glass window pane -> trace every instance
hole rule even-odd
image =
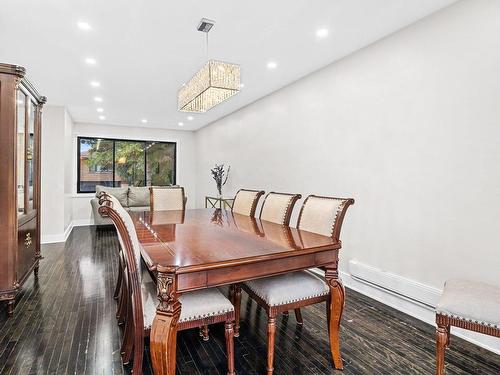
[[[123,141],[115,141],[115,187],[136,186],[145,186],[145,142]]]
[[[28,149],[26,150],[27,168],[28,190],[28,208],[31,209],[33,208],[34,181],[34,172],[36,152],[34,139],[35,117],[36,113],[35,112],[36,106],[30,101],[28,101]]]
[[[93,138],[80,138],[79,144],[80,156],[80,168],[79,172],[80,176],[79,192],[95,192],[95,185],[113,186],[113,141]]]
[[[25,201],[24,203],[25,196],[24,194],[25,182],[25,117],[26,95],[20,90],[18,90],[17,95],[17,197],[18,215],[25,213]]]
[[[146,148],[147,159],[147,186],[161,186],[170,185],[175,183],[175,144],[171,143],[161,143],[149,142]]]

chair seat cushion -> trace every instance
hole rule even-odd
[[[245,285],[270,306],[277,306],[304,300],[316,297],[328,295],[330,291],[325,279],[309,271],[300,271],[259,279],[253,280],[245,282]]]
[[[446,281],[443,293],[436,308],[436,313],[489,326],[500,328],[500,287],[480,282],[455,279]]]
[[[185,293],[181,295],[180,300],[182,306],[179,323],[191,321],[214,316],[222,315],[235,310],[232,304],[217,288],[211,288]],[[143,274],[141,286],[142,292],[144,323],[146,327],[150,327],[153,321],[158,303],[156,286],[146,270]]]

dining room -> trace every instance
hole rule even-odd
[[[5,0],[0,7],[0,231],[5,241],[0,250],[0,374],[157,374],[167,375],[394,374],[500,374],[500,257],[497,250],[500,219],[500,2],[493,0],[390,0],[240,1],[218,0],[173,2],[65,1]]]

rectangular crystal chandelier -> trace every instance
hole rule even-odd
[[[240,65],[213,60],[209,60],[178,92],[178,110],[185,112],[205,112],[232,96],[239,92],[240,88]]]

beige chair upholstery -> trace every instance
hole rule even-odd
[[[345,212],[348,206],[354,203],[353,199],[336,198],[330,197],[325,197],[310,195],[304,202],[300,213],[297,225],[298,229],[307,231],[331,237],[338,239],[340,235],[340,229]]]
[[[320,296],[328,295],[330,291],[329,287],[322,277],[316,275],[309,271],[301,271],[248,281],[244,284],[270,306],[277,306],[304,300]]]
[[[184,201],[184,187],[173,187],[163,188],[151,187],[150,190],[151,197],[150,201],[151,207],[151,211],[176,210],[183,210],[185,206]]]
[[[254,216],[257,205],[260,198],[264,193],[264,191],[248,190],[244,189],[240,189],[237,193],[234,200],[232,211],[235,213],[247,216]]]
[[[179,299],[182,307],[179,319],[179,323],[196,320],[213,316],[222,315],[228,312],[234,311],[234,305],[216,288],[210,288],[196,291],[188,292],[181,295]],[[155,283],[151,279],[147,270],[143,272],[143,280],[141,285],[141,289],[143,300],[143,310],[145,326],[150,328],[156,313],[156,308],[158,304],[157,292]]]
[[[262,206],[260,215],[260,219],[283,225],[288,225],[289,223],[292,211],[297,200],[301,198],[301,194],[294,194],[280,193],[270,192],[266,197]]]
[[[475,281],[454,279],[446,281],[443,293],[436,308],[437,313],[443,315],[496,328],[500,328],[500,286],[497,286]]]

